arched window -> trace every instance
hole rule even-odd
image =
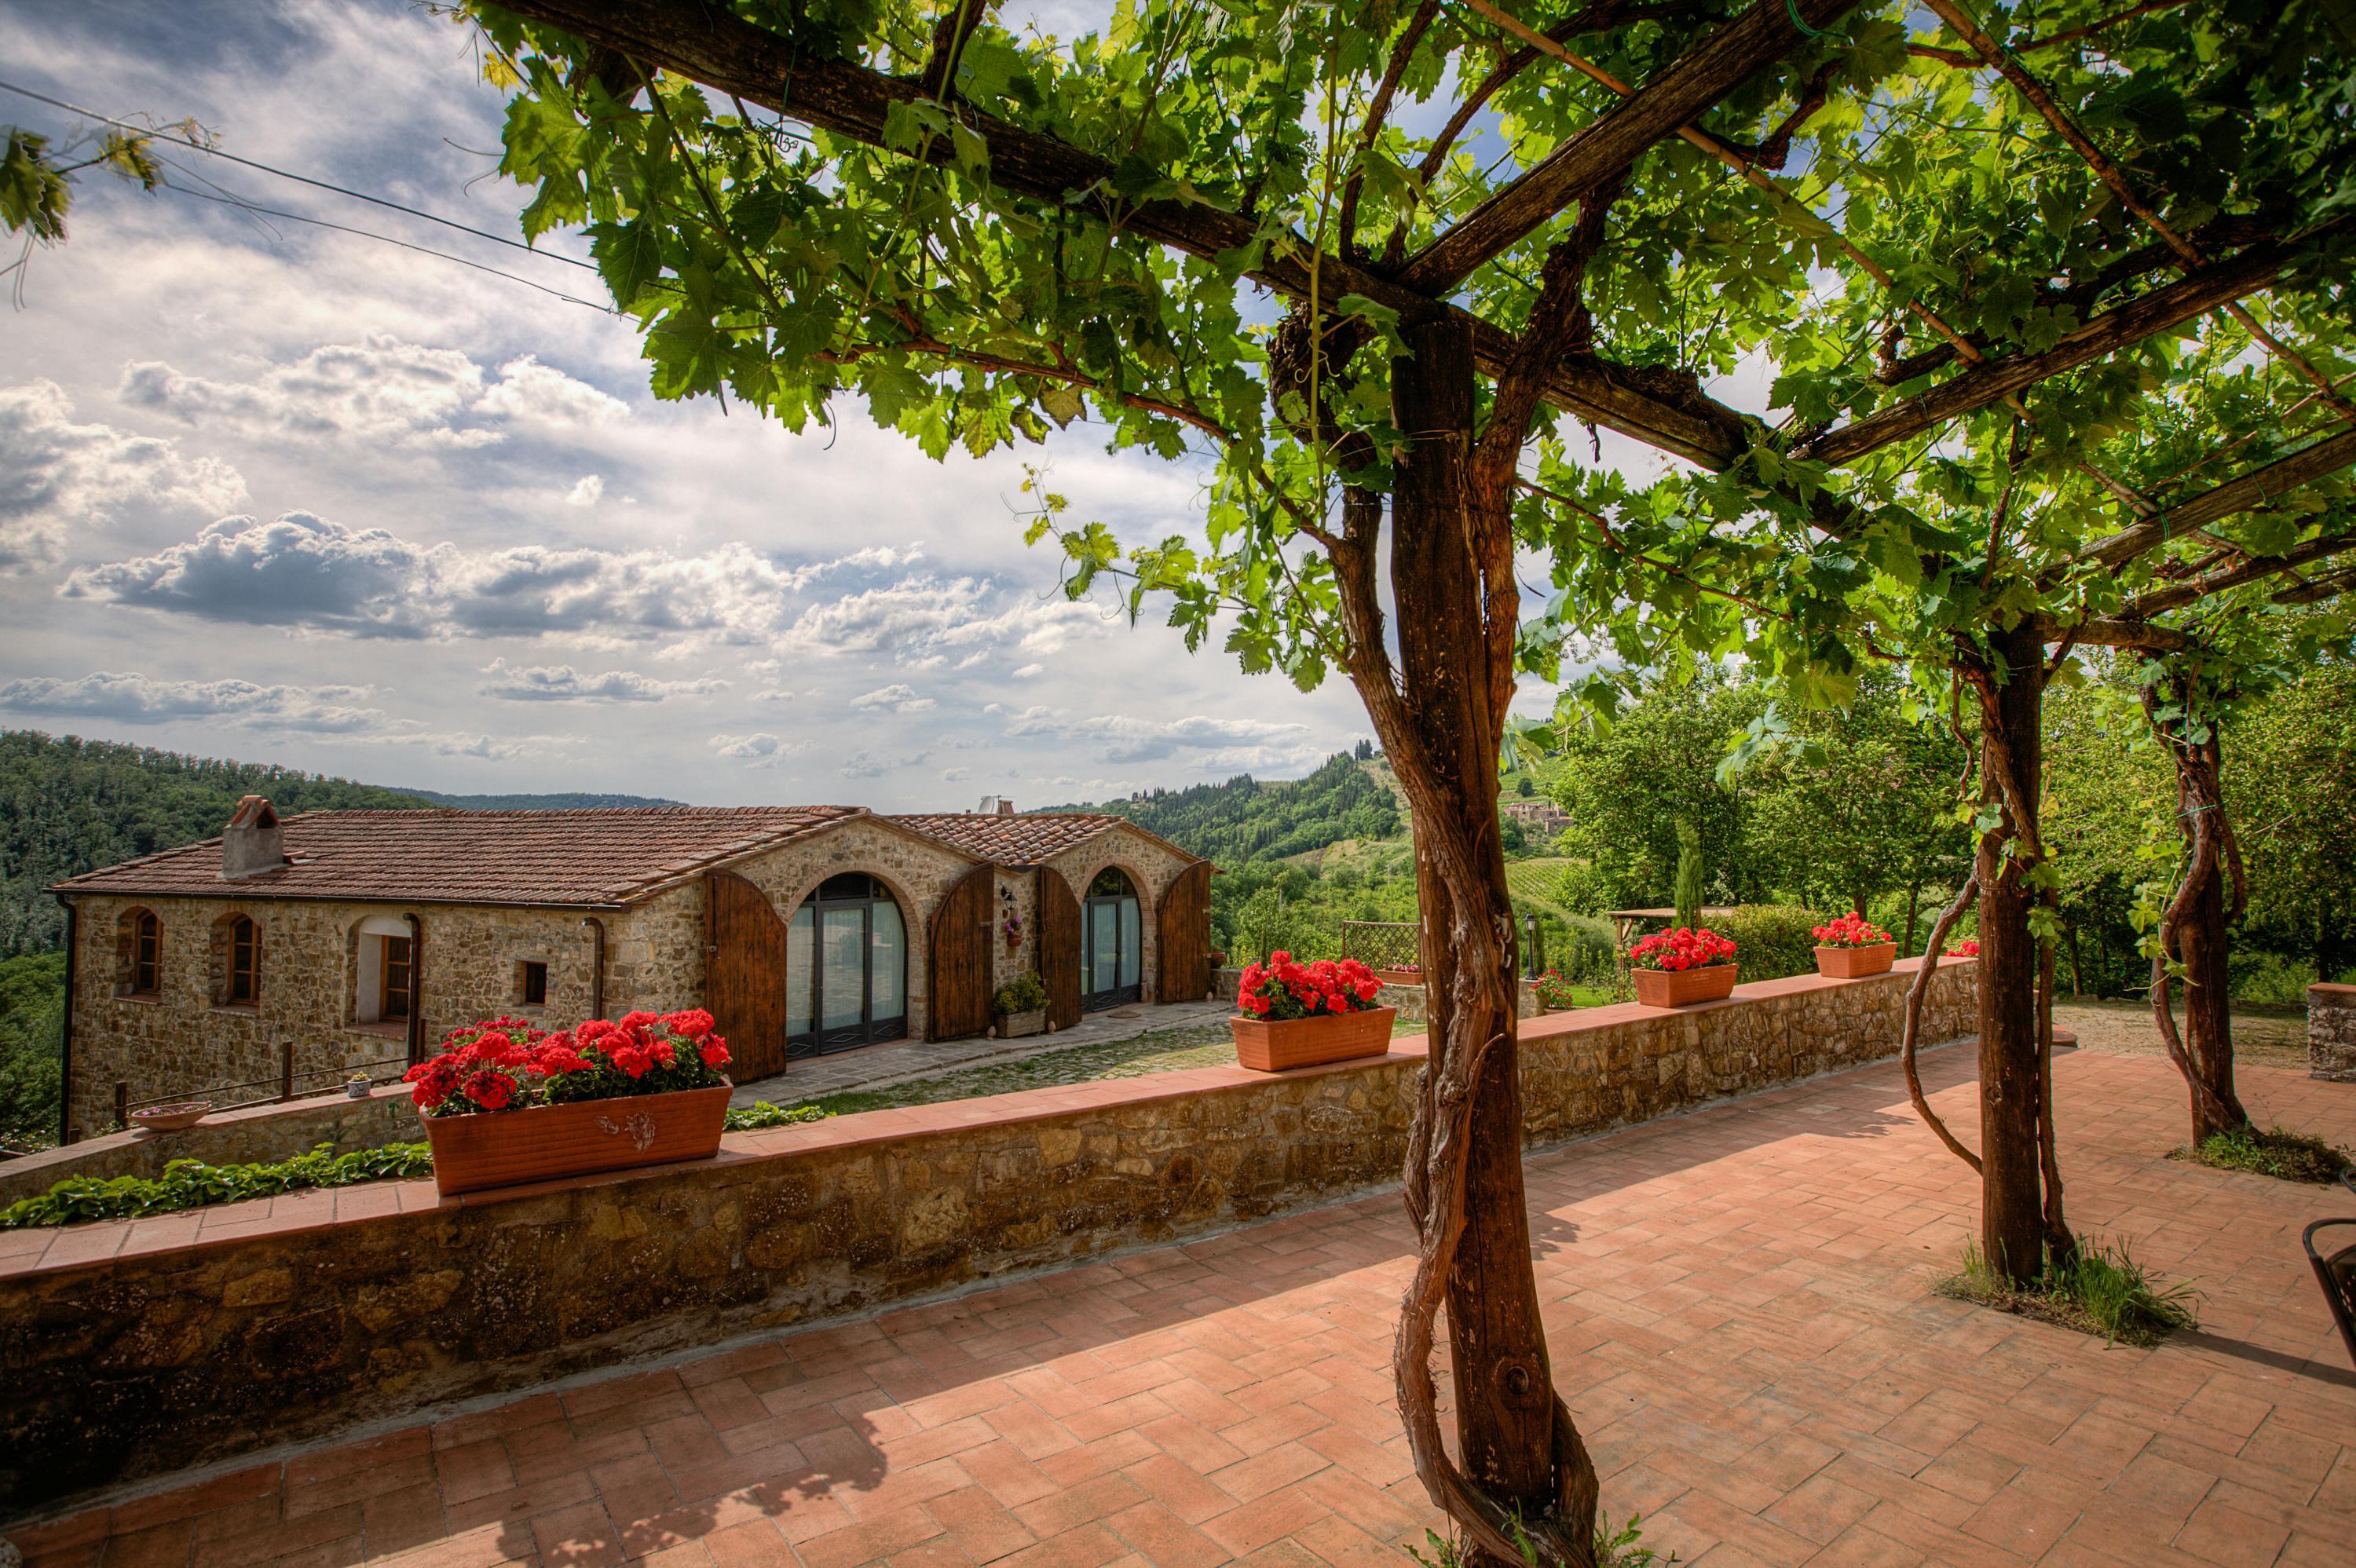
[[[262,934],[258,923],[248,915],[234,912],[220,919],[214,926],[214,1002],[220,1006],[250,1007],[259,1004]]]
[[[828,879],[803,901],[789,923],[787,979],[787,1056],[800,1057],[905,1038],[907,939],[901,910],[880,880],[850,872]]]
[[[160,994],[163,949],[160,920],[154,912],[143,908],[125,912],[121,923],[121,978],[118,987],[123,995],[152,997]]]
[[[1131,880],[1119,868],[1106,868],[1090,882],[1083,912],[1082,1009],[1091,1011],[1139,1001],[1141,996],[1141,914],[1138,898]]]

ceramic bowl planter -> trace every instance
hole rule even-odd
[[[1860,945],[1818,944],[1815,949],[1817,970],[1821,976],[1835,978],[1855,978],[1884,974],[1891,968],[1897,951],[1895,942]]]
[[[1638,968],[1631,971],[1636,999],[1641,1005],[1655,1008],[1674,1008],[1729,997],[1738,977],[1739,965],[1721,964],[1681,970],[1659,970]]]
[[[130,1120],[135,1126],[155,1133],[177,1131],[195,1125],[209,1113],[211,1103],[207,1101],[153,1106],[130,1113]]]
[[[1383,1054],[1387,1051],[1398,1009],[1379,1007],[1344,1014],[1322,1014],[1280,1021],[1238,1016],[1229,1019],[1240,1065],[1258,1072],[1277,1072]]]
[[[437,1189],[448,1195],[651,1165],[714,1157],[733,1087],[724,1083],[716,1087],[544,1105],[502,1114],[423,1117]]]
[[[995,1034],[1001,1040],[1021,1038],[1047,1032],[1047,1013],[1044,1008],[1019,1013],[1000,1013],[996,1015]]]

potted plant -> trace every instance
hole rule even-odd
[[[1943,956],[1952,958],[1977,958],[1980,955],[1980,944],[1976,938],[1967,938],[1944,950]]]
[[[1240,1065],[1256,1071],[1275,1072],[1387,1052],[1397,1009],[1371,1006],[1382,985],[1371,969],[1354,959],[1297,963],[1288,951],[1270,952],[1265,963],[1248,965],[1238,979],[1238,1015],[1230,1020]]]
[[[1385,984],[1419,985],[1423,983],[1423,977],[1419,964],[1411,962],[1394,967],[1379,968],[1373,970],[1378,980]]]
[[[714,1157],[733,1085],[723,1072],[730,1053],[709,1012],[691,1008],[663,1015],[634,1010],[616,1022],[593,1019],[570,1031],[545,1033],[522,1019],[500,1019],[461,1027],[444,1037],[443,1052],[404,1074],[432,1144],[437,1188],[445,1195],[594,1172]]]
[[[1678,927],[1647,935],[1633,944],[1627,955],[1638,1003],[1649,1007],[1668,1008],[1728,997],[1737,979],[1736,943],[1707,928]]]
[[[1860,912],[1850,912],[1813,929],[1815,962],[1820,976],[1852,979],[1889,972],[1896,955],[1896,944],[1890,933],[1868,922]]]
[[[1549,1014],[1572,1010],[1578,1007],[1576,988],[1555,967],[1549,967],[1533,981],[1534,997],[1541,1013]]]
[[[999,1039],[1019,1038],[1046,1031],[1048,996],[1043,982],[1035,972],[1026,972],[999,987],[992,1001],[995,1017],[994,1032]]]
[[[348,1098],[356,1100],[368,1099],[372,1092],[373,1086],[371,1079],[364,1072],[354,1072],[347,1079],[344,1087]]]

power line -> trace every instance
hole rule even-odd
[[[543,259],[553,260],[585,270],[595,271],[594,263],[557,252],[539,251],[531,245],[386,198],[240,156],[192,138],[117,119],[0,80],[0,89],[141,136],[171,142],[250,168],[415,217]],[[293,218],[298,221],[319,221],[288,214],[273,214]],[[346,229],[372,238],[384,238],[362,230]]]
[[[387,236],[295,213],[267,208],[231,195],[213,195],[182,187],[166,184],[160,187],[260,216],[294,221],[375,240],[481,271],[504,280],[515,282],[569,303],[584,305],[607,315],[618,314],[612,306],[599,304],[471,260]]]

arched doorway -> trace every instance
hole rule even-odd
[[[787,1056],[792,1059],[906,1038],[907,938],[903,913],[889,890],[878,880],[857,872],[830,877],[807,897],[789,923],[787,972]]]
[[[1137,891],[1128,876],[1117,867],[1108,867],[1092,880],[1083,905],[1082,1007],[1087,1012],[1139,1001],[1141,997],[1141,918]]]

